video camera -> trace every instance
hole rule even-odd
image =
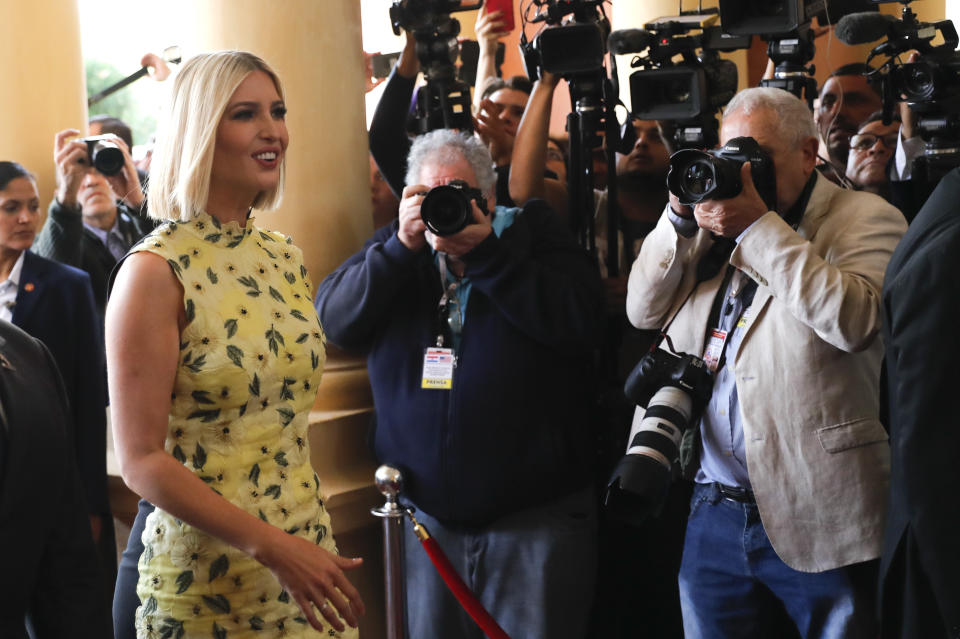
[[[637,70],[630,75],[631,117],[644,120],[664,120],[675,122],[677,126],[674,136],[675,148],[711,148],[719,142],[719,125],[715,116],[716,111],[730,100],[737,90],[738,80],[736,65],[731,61],[720,58],[719,52],[750,47],[750,37],[730,36],[711,24],[717,19],[716,9],[703,13],[683,13],[679,16],[660,18],[644,25],[644,29],[631,29],[613,32],[608,42],[613,54],[647,53],[645,57],[638,54],[630,63]]]
[[[567,119],[567,129],[570,139],[570,154],[568,166],[568,191],[571,211],[577,212],[571,218],[571,226],[582,246],[592,254],[595,250],[593,215],[586,213],[594,211],[592,151],[603,144],[602,131],[607,143],[607,162],[612,165],[615,161],[614,154],[620,135],[613,107],[616,102],[616,93],[605,69],[606,42],[610,29],[608,20],[603,11],[604,0],[531,0],[526,9],[537,8],[536,16],[529,20],[524,12],[524,24],[545,23],[531,42],[527,39],[526,30],[522,30],[520,46],[527,75],[532,80],[538,80],[544,71],[565,78],[569,87],[572,110]],[[608,200],[615,203],[608,208],[608,221],[616,226],[616,198],[609,194]],[[608,268],[617,273],[616,248],[608,252]]]
[[[426,80],[426,85],[418,90],[416,101],[416,128],[422,133],[441,128],[451,128],[469,132],[473,130],[473,122],[470,107],[470,90],[467,84],[457,79],[455,63],[459,53],[457,37],[460,32],[460,24],[450,13],[479,9],[483,3],[461,4],[461,0],[395,0],[389,11],[394,33],[399,36],[401,28],[413,33],[416,43],[416,53]]]
[[[910,0],[883,0],[884,2],[899,1],[903,4],[901,19],[878,13],[854,13],[843,18],[837,25],[837,37],[847,44],[862,44],[886,37],[885,41],[873,48],[867,59],[867,65],[878,56],[886,56],[886,61],[877,69],[867,74],[868,79],[879,80],[883,102],[884,123],[889,125],[896,102],[906,102],[917,116],[916,129],[924,141],[924,153],[913,161],[912,177],[920,182],[935,182],[947,172],[960,164],[960,53],[956,50],[959,41],[957,31],[950,19],[931,23],[921,22],[909,6]],[[916,50],[920,59],[911,63],[900,62],[899,55]],[[938,35],[944,40],[940,45],[931,44]]]

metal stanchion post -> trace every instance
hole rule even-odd
[[[370,509],[373,515],[382,519],[384,536],[385,589],[386,607],[386,639],[404,639],[404,609],[403,566],[404,558],[403,527],[404,509],[397,503],[397,496],[402,488],[402,475],[399,470],[382,464],[375,473],[375,482],[378,489],[387,500],[381,508]]]

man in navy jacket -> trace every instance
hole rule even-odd
[[[343,348],[366,351],[377,414],[374,444],[377,459],[403,469],[407,496],[462,576],[510,636],[583,638],[592,598],[596,564],[596,511],[590,483],[592,446],[591,350],[597,339],[604,306],[597,268],[546,204],[536,199],[520,210],[493,206],[495,178],[489,153],[478,140],[442,129],[419,138],[411,149],[398,222],[377,231],[362,249],[320,284],[315,302],[329,340]],[[409,636],[483,637],[444,587],[412,534],[406,536],[407,619]],[[459,180],[479,190],[485,198],[470,193],[473,220],[459,232],[443,236],[427,231],[419,211],[426,191]]]

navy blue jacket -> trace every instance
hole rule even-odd
[[[49,260],[27,251],[24,258],[16,301],[11,322],[45,344],[53,356],[63,380],[75,431],[72,435],[84,494],[90,514],[105,514],[110,512],[107,489],[106,454],[106,382],[102,325],[95,303],[89,276],[84,271]]]
[[[438,303],[443,291],[430,249],[410,252],[397,238],[397,223],[378,230],[366,245],[320,284],[315,303],[328,339],[344,349],[366,351],[377,416],[374,446],[379,461],[398,466],[404,473],[406,494],[419,508],[447,522],[478,526],[511,512],[551,500],[588,485],[594,453],[593,380],[590,351],[598,340],[603,314],[602,284],[595,264],[542,200],[530,201],[498,239],[493,233],[465,257],[465,275],[472,283],[452,391],[420,389],[424,350],[434,345],[438,329]]]

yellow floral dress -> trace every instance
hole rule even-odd
[[[313,404],[325,357],[325,339],[312,302],[312,292],[300,250],[281,234],[258,229],[250,218],[244,228],[203,214],[188,223],[165,223],[132,250],[147,251],[165,258],[182,285],[187,325],[182,332],[165,449],[222,497],[276,527],[336,552],[307,441],[308,413]],[[244,553],[158,509],[148,516],[143,534],[144,551],[139,561],[137,632],[138,638],[356,637],[356,631],[316,633],[269,570]]]

